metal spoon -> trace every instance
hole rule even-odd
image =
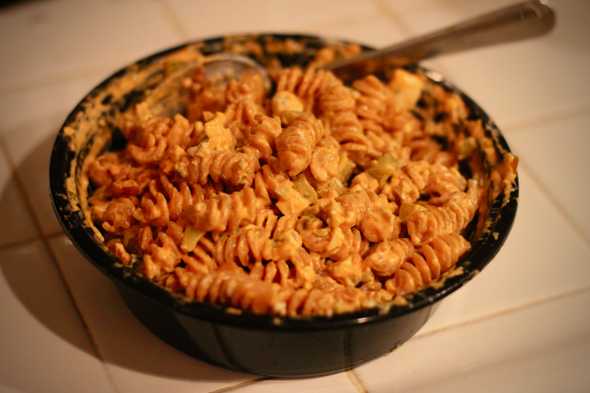
[[[538,0],[530,0],[499,9],[387,47],[376,51],[366,52],[352,58],[336,61],[324,67],[341,77],[361,72],[370,73],[377,71],[388,65],[402,66],[440,55],[504,43],[517,41],[540,36],[549,32],[554,28],[556,21],[556,14],[546,1]]]
[[[360,72],[375,72],[387,65],[401,66],[441,55],[498,44],[517,41],[540,36],[549,32],[554,28],[556,20],[555,12],[546,1],[538,0],[530,0],[502,8],[396,44],[377,50],[363,53],[352,58],[339,60],[323,67],[340,76]],[[230,55],[219,56],[207,63],[206,67],[210,67],[218,72],[219,68],[231,67],[235,66],[240,69],[246,69],[250,65],[255,67],[268,78],[264,68],[244,56]]]
[[[444,54],[509,42],[517,41],[540,36],[549,32],[555,27],[556,17],[554,10],[544,0],[530,0],[496,10],[390,46],[379,50],[364,52],[357,56],[327,64],[324,68],[330,70],[345,81],[381,70],[387,65],[402,66]],[[207,78],[227,80],[238,77],[247,70],[254,70],[261,74],[268,90],[272,83],[265,68],[246,56],[223,53],[207,57],[202,65]],[[169,92],[197,67],[196,63],[185,67],[167,78],[148,100],[162,108],[161,96],[166,96],[168,103],[163,105],[170,112],[173,99]]]

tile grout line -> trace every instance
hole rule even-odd
[[[170,4],[164,0],[157,0],[164,14],[164,17],[169,24],[172,28],[178,35],[181,40],[184,41],[188,40],[190,36],[189,32],[185,29],[178,17],[177,14]]]
[[[521,157],[519,165],[523,167],[531,178],[541,190],[556,210],[566,221],[572,228],[577,235],[585,242],[587,246],[590,246],[590,238],[567,211],[564,207],[545,184],[542,181],[535,171],[527,165],[525,160]]]
[[[32,236],[34,237],[29,237],[25,239],[10,242],[0,245],[0,251],[1,251],[12,248],[17,248],[34,242],[40,240],[41,236]],[[29,210],[27,213],[30,214]]]
[[[228,393],[236,391],[238,389],[256,384],[256,383],[261,382],[267,380],[273,379],[274,378],[264,377],[259,377],[252,379],[248,380],[232,385],[216,389],[212,390],[214,391],[210,391],[207,393]]]
[[[11,242],[0,245],[0,252],[7,249],[20,247],[34,242],[39,241],[43,238],[50,240],[62,236],[67,236],[63,231],[58,231],[56,232],[52,232],[47,234],[43,234],[31,237],[21,240]],[[27,211],[27,213],[31,213]]]
[[[77,313],[80,321],[83,327],[86,332],[91,346],[99,360],[104,371],[107,379],[115,392],[118,392],[111,375],[106,366],[106,364],[95,339],[77,303],[69,285],[53,251],[49,243],[49,238],[43,236],[40,222],[33,209],[33,205],[29,198],[23,183],[19,176],[12,158],[9,153],[9,149],[5,144],[4,139],[0,138],[0,152],[4,154],[9,163],[15,185],[26,208],[31,216],[33,224],[40,235],[36,240],[40,241],[48,256],[55,266],[63,285],[65,291],[70,300],[73,307]]]
[[[389,5],[382,0],[374,0],[374,4],[376,7],[378,12],[388,18],[393,22],[405,33],[409,35],[415,34],[414,32],[406,22],[392,9],[391,9]]]
[[[84,67],[80,67],[70,72],[62,73],[56,73],[40,79],[26,82],[15,86],[0,88],[0,96],[26,92],[43,87],[50,87],[54,85],[62,84],[70,81],[100,74],[105,74],[100,77],[100,79],[115,72],[124,65],[119,66],[121,67],[114,66],[110,67],[96,67],[90,66]],[[92,85],[88,89],[89,92]],[[97,80],[97,83],[101,80]]]
[[[359,393],[368,393],[368,390],[359,375],[357,375],[353,368],[352,370],[346,371],[346,374],[349,380],[358,392]]]
[[[545,305],[557,301],[582,294],[590,292],[590,285],[585,287],[572,290],[540,299],[533,300],[522,304],[507,308],[482,316],[461,322],[444,326],[426,333],[416,335],[411,339],[416,339],[416,340],[433,336],[448,331],[492,320],[496,318],[508,315],[531,308]]]
[[[419,339],[436,335],[443,332],[458,328],[475,324],[496,318],[504,315],[508,315],[531,307],[539,306],[556,301],[588,292],[590,292],[590,286],[555,295],[542,299],[529,302],[521,305],[506,309],[478,318],[447,326],[421,335],[416,336],[412,339]],[[241,388],[253,385],[261,381],[274,379],[275,378],[260,377],[255,379],[244,381],[234,385],[225,387],[208,392],[210,393],[229,393]],[[354,386],[359,393],[369,393],[369,391],[365,386],[361,377],[353,369],[346,371],[346,375],[349,380]]]
[[[530,131],[530,129],[537,126],[541,126],[547,123],[553,123],[570,118],[587,114],[590,109],[589,105],[580,104],[566,109],[559,110],[531,118],[513,122],[499,128],[507,130],[504,134],[521,133]]]
[[[402,40],[402,41],[416,36],[417,34],[403,18],[399,15],[383,0],[373,0],[373,1],[378,13],[384,16],[396,25],[406,36]],[[426,59],[423,61],[430,61],[434,67],[430,69],[441,73],[446,79],[450,80],[448,75],[449,75],[445,66],[436,58]],[[422,64],[423,60],[418,63]],[[395,45],[395,42],[390,43]]]

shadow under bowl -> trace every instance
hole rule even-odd
[[[491,200],[486,217],[476,216],[473,221],[489,223],[489,229],[469,236],[472,248],[456,265],[461,268],[437,286],[423,289],[410,298],[407,304],[392,307],[385,312],[375,309],[327,318],[311,318],[303,319],[228,313],[224,307],[210,304],[181,302],[176,296],[135,274],[130,268],[123,266],[104,248],[83,214],[83,198],[86,191],[79,181],[84,160],[99,133],[115,131],[112,119],[141,100],[145,93],[162,80],[163,69],[183,60],[183,53],[196,45],[204,55],[226,51],[228,46],[248,40],[263,44],[271,40],[277,42],[292,40],[304,48],[300,53],[273,54],[285,65],[305,65],[319,49],[337,41],[306,35],[265,33],[266,34],[211,38],[189,43],[154,54],[118,71],[93,89],[70,113],[56,138],[51,157],[50,170],[51,193],[55,211],[66,233],[81,253],[113,281],[128,306],[137,318],[155,334],[176,348],[194,357],[225,368],[273,377],[299,377],[328,374],[352,368],[383,355],[410,339],[429,319],[434,305],[467,282],[490,262],[505,241],[515,217],[518,197],[518,180],[507,200]],[[414,66],[434,83],[439,84],[463,97],[472,117],[481,119],[486,133],[496,146],[498,152],[509,152],[508,145],[491,119],[474,101],[434,72]],[[268,53],[264,51],[248,54],[263,64]]]

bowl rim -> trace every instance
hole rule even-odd
[[[430,286],[415,293],[405,305],[395,305],[386,310],[375,308],[327,317],[296,318],[268,315],[258,315],[247,312],[233,313],[227,311],[228,307],[208,303],[184,302],[165,289],[120,267],[116,259],[103,249],[94,239],[89,230],[84,228],[81,216],[67,213],[69,206],[65,181],[70,168],[70,162],[77,157],[70,149],[64,130],[84,108],[85,101],[94,96],[112,81],[128,72],[133,66],[149,64],[171,53],[195,44],[209,44],[222,42],[226,35],[186,41],[179,45],[158,51],[120,68],[102,81],[83,97],[65,119],[56,137],[51,154],[49,172],[52,207],[65,233],[79,251],[97,268],[117,284],[127,287],[179,313],[189,317],[249,329],[281,330],[287,332],[346,328],[380,322],[405,315],[422,308],[430,306],[452,293],[468,282],[487,265],[503,245],[512,227],[517,210],[519,190],[518,174],[508,199],[504,204],[499,197],[490,208],[488,215],[498,217],[480,239],[473,242],[471,250],[456,263],[464,268],[458,274],[447,277],[439,287]],[[433,82],[460,95],[471,112],[481,119],[485,132],[494,134],[494,139],[507,153],[511,150],[501,132],[486,112],[470,97],[440,74],[420,65],[413,65]],[[280,39],[311,40],[359,44],[365,50],[374,48],[357,42],[309,34],[263,32],[256,33],[233,34],[230,36],[266,36]]]

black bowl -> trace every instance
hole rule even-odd
[[[299,319],[228,313],[223,306],[184,302],[169,292],[142,278],[120,263],[104,248],[84,213],[83,195],[87,187],[78,183],[84,159],[99,134],[113,132],[112,145],[117,145],[117,133],[111,122],[114,115],[129,108],[143,97],[144,93],[161,81],[164,67],[171,67],[196,45],[205,54],[220,52],[247,39],[259,42],[293,40],[302,45],[303,52],[279,54],[278,59],[286,65],[305,64],[318,49],[333,42],[312,35],[270,34],[213,38],[186,44],[154,54],[116,72],[91,91],[70,113],[56,138],[50,163],[50,183],[54,209],[66,233],[82,254],[114,282],[131,311],[155,334],[176,348],[192,356],[226,368],[269,376],[294,377],[328,374],[352,368],[389,352],[413,336],[429,318],[436,303],[463,285],[484,268],[500,249],[510,230],[517,210],[518,184],[516,180],[508,199],[500,197],[490,201],[486,216],[476,215],[472,228],[483,222],[490,224],[486,231],[470,231],[471,251],[458,262],[459,269],[437,286],[423,289],[410,298],[406,305],[392,306],[387,312],[375,309],[327,318]],[[418,66],[413,66],[434,82],[461,95],[467,104],[471,118],[480,118],[501,159],[509,149],[498,128],[475,102],[439,75]],[[259,61],[264,62],[266,53],[247,53]]]

